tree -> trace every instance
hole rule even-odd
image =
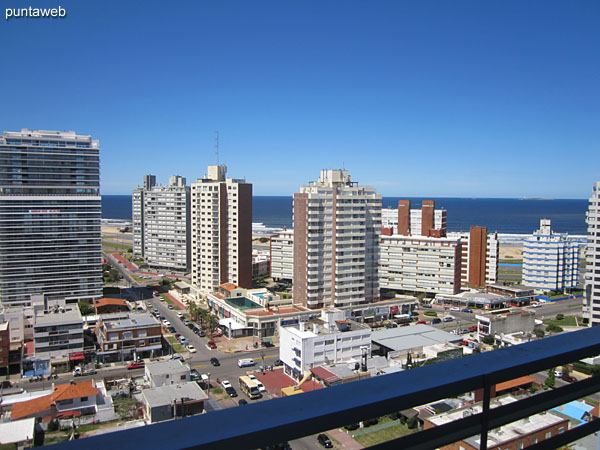
[[[556,369],[552,368],[548,370],[548,375],[545,381],[545,386],[548,388],[552,388],[554,387],[556,382],[555,377],[555,370]]]
[[[567,377],[570,376],[570,371],[569,366],[566,365],[562,367],[562,369],[563,377]]]
[[[540,328],[536,328],[534,331],[535,336],[538,338],[542,338],[546,335],[545,334],[544,330]]]
[[[119,273],[116,269],[112,268],[108,271],[107,278],[109,282],[115,282],[119,280]]]
[[[170,280],[167,278],[162,278],[160,282],[160,285],[163,286],[170,285]]]
[[[79,309],[81,313],[81,315],[85,316],[89,315],[94,314],[95,311],[93,306],[89,303],[86,301],[79,301],[78,304]]]
[[[491,335],[487,335],[482,338],[482,342],[485,344],[490,345],[494,344],[495,340],[493,336]]]
[[[546,326],[546,331],[549,332],[553,332],[558,333],[563,331],[563,329],[559,326],[553,324]]]
[[[209,328],[211,336],[212,338],[215,329],[218,328],[219,322],[218,318],[212,314],[208,314],[205,320],[206,320],[207,327]]]
[[[418,421],[417,416],[412,416],[407,420],[406,424],[409,429],[413,429],[417,427],[418,425]]]
[[[556,320],[560,321],[564,319],[564,314],[557,314],[556,316]]]

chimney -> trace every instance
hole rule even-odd
[[[305,330],[305,323],[303,322],[299,322],[299,330],[300,332],[304,332]]]

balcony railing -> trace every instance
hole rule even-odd
[[[57,449],[76,449],[119,448],[129,442],[137,448],[155,449],[224,449],[259,448],[388,414],[479,389],[484,389],[483,412],[371,447],[379,449],[432,449],[476,435],[480,435],[483,450],[487,447],[487,431],[599,391],[598,378],[591,378],[525,398],[497,408],[490,408],[490,390],[495,384],[592,356],[600,354],[600,326],[575,332],[567,333],[520,345],[444,362],[415,369],[336,386],[270,401],[266,401],[144,427],[57,444]],[[533,449],[553,449],[600,430],[600,419],[576,427],[529,447]]]

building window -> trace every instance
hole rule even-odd
[[[545,438],[548,439],[552,436],[552,433],[550,432],[546,432],[545,434]]]
[[[180,378],[180,380],[185,380],[186,379],[186,375],[181,375]]]
[[[88,397],[86,395],[85,397],[81,397],[80,401],[81,399],[81,403],[82,402],[88,401]]]

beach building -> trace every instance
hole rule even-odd
[[[221,283],[230,282],[246,288],[252,288],[252,185],[243,179],[226,178],[226,165],[209,166],[206,176],[191,184],[191,194],[192,282],[202,293],[215,292]]]
[[[469,232],[458,232],[448,233],[448,237],[457,238],[461,238],[461,254],[460,284],[462,289],[475,288],[483,288],[488,285],[496,283],[498,278],[499,242],[497,233],[488,233],[486,227],[476,226],[471,226]]]
[[[353,182],[348,170],[321,170],[318,180],[301,187],[299,193],[295,193],[293,202],[294,242],[294,274],[293,297],[295,302],[309,308],[319,308],[372,302],[379,299],[378,267],[379,263],[379,236],[381,224],[381,196],[371,187],[359,186],[357,182]]]
[[[289,230],[285,229],[270,238],[270,261],[271,277],[276,281],[285,280],[293,281],[294,254],[294,237],[293,230]]]
[[[415,292],[457,294],[461,287],[461,268],[462,246],[460,238],[413,236],[407,236],[398,234],[386,235],[387,229],[383,228],[380,241],[379,282],[381,288]]]
[[[600,325],[600,182],[596,182],[593,187],[593,193],[589,200],[589,204],[586,217],[586,221],[588,228],[588,243],[585,252],[586,262],[585,285],[585,296],[583,310],[584,316],[587,316],[589,323],[593,326]]]
[[[178,175],[170,176],[168,186],[157,185],[155,175],[146,175],[142,186],[137,188],[132,195],[132,211],[133,249],[135,254],[142,256],[150,267],[183,272],[189,271],[191,255],[190,231],[189,227],[190,217],[190,187],[186,185],[186,179]]]
[[[435,202],[432,200],[423,200],[421,209],[411,209],[411,200],[399,200],[398,205],[398,209],[386,208],[382,210],[382,227],[387,228],[393,228],[393,234],[416,236],[421,236],[442,237],[446,235],[447,221],[447,211],[443,209],[435,209]]]
[[[77,135],[74,131],[52,131],[23,129],[19,132],[5,132],[0,138],[0,261],[0,303],[14,305],[30,305],[32,294],[43,294],[46,299],[66,299],[68,303],[80,301],[92,301],[102,296],[102,255],[100,222],[101,216],[99,142],[88,136]]]
[[[581,249],[586,242],[578,239],[569,238],[567,234],[554,233],[551,229],[551,221],[543,218],[540,222],[540,228],[534,232],[532,236],[524,241],[522,280],[524,285],[532,287],[538,292],[549,291],[559,291],[576,288],[579,283],[579,276]]]

